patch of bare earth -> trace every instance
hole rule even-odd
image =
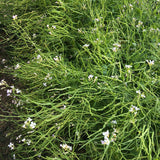
[[[0,86],[0,160],[10,160],[11,158],[10,159],[9,155],[11,151],[8,145],[10,143],[10,139],[6,136],[11,130],[13,127],[11,123],[10,123],[8,118],[7,117],[8,115],[12,115],[11,102],[11,97],[8,97],[7,94],[7,88],[4,87],[6,86]],[[1,54],[0,57],[0,81],[4,79],[7,83],[8,85],[13,84],[13,78],[9,75],[2,72],[2,71],[4,67],[3,60],[5,59],[3,54]]]

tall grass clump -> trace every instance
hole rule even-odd
[[[154,159],[158,159],[160,154],[160,121],[160,104],[159,100],[160,92],[160,71],[159,67],[160,57],[160,32],[158,19],[160,19],[159,10],[160,2],[156,1],[134,1],[90,0],[81,0],[51,1],[47,0],[39,1],[34,0],[32,4],[28,1],[17,1],[13,5],[16,9],[10,24],[8,26],[10,35],[15,35],[12,41],[14,41],[13,51],[9,52],[15,57],[19,57],[12,68],[12,74],[17,80],[15,87],[9,86],[4,82],[2,83],[12,90],[12,103],[13,113],[9,116],[2,116],[5,121],[13,121],[14,129],[8,135],[10,139],[11,156],[16,157],[16,159],[44,159],[49,160],[54,159],[105,160]],[[25,3],[26,9],[22,9]],[[21,87],[20,91],[17,87]]]

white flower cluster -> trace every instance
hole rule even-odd
[[[113,75],[115,76],[111,76],[111,78],[118,79],[119,78],[118,75]]]
[[[88,78],[90,81],[94,76],[93,75],[89,75]]]
[[[13,86],[9,86],[11,87],[11,89],[7,89],[7,96],[10,96],[13,91],[14,91],[14,89],[17,94],[21,93],[21,90],[17,89]]]
[[[62,2],[58,1],[54,2],[57,4],[62,4]]]
[[[143,22],[142,21],[138,21],[138,25],[137,23],[136,27],[139,28],[142,26]]]
[[[14,88],[14,86],[10,86],[11,88],[12,89],[7,89],[7,96],[10,96],[13,91],[14,89],[17,94],[21,93],[21,90],[17,89]]]
[[[136,115],[138,110],[140,110],[138,107],[131,105],[131,107],[129,111],[135,114]]]
[[[150,32],[155,32],[153,33],[160,32],[160,29],[159,28],[153,29],[155,28],[150,28]]]
[[[97,22],[101,21],[97,18],[93,19]]]
[[[0,86],[6,86],[7,84],[7,83],[3,78],[0,82]]]
[[[107,131],[102,133],[104,136],[104,140],[101,140],[101,143],[104,144],[109,145],[110,144],[109,135],[109,130],[107,130]]]
[[[145,96],[143,92],[142,95],[140,90],[137,90],[136,93],[138,94],[143,98],[147,97]]]
[[[16,105],[16,107],[18,107],[22,105],[23,105],[23,101],[21,100],[19,100],[14,97],[15,99],[12,100],[12,103]]]
[[[114,43],[113,46],[115,47],[112,48],[113,52],[117,52],[121,46],[122,45],[118,43]]]
[[[116,120],[112,120],[111,122],[114,126],[115,124],[116,126],[117,122]]]
[[[83,48],[88,48],[89,46],[89,44],[85,44],[84,43]]]
[[[130,65],[125,65],[125,67],[129,69],[130,68],[132,68],[132,66]]]
[[[51,80],[53,78],[49,75],[51,74],[49,72],[44,79],[47,80]]]
[[[116,120],[112,120],[111,122],[113,129],[112,135],[110,137],[112,138],[109,138],[109,130],[105,131],[107,132],[102,132],[103,136],[104,136],[104,140],[101,140],[101,144],[105,145],[109,145],[111,141],[112,142],[116,141],[117,135],[118,132],[116,128],[113,128],[117,125],[117,121]]]
[[[72,146],[70,146],[66,144],[60,144],[60,148],[61,146],[65,151],[69,150],[72,151]]]
[[[90,81],[93,79],[94,75],[89,75],[88,78],[89,82]],[[97,79],[97,76],[95,76],[94,81],[94,83]]]
[[[98,37],[94,42],[94,43],[98,43],[98,42],[102,43],[103,41],[98,39]]]
[[[154,65],[154,60],[146,60],[146,61],[150,67],[151,66]]]
[[[7,96],[10,96],[12,92],[12,89],[7,89]]]
[[[52,29],[56,29],[56,26],[54,25],[52,25]],[[52,35],[52,30],[48,33],[51,35]],[[50,29],[50,27],[51,26],[47,25],[47,28]]]
[[[23,138],[22,141],[22,142],[26,142],[27,145],[30,145],[31,144],[31,140]]]
[[[125,68],[127,68],[127,72],[130,73],[131,72],[130,69],[131,68],[133,67],[130,65],[125,65]]]
[[[24,142],[28,145],[32,144],[31,143],[31,140],[29,139],[24,138],[21,140],[20,140],[22,136],[23,135],[20,135],[16,137],[16,140],[19,140],[19,144],[20,142]]]
[[[14,149],[14,145],[11,141],[8,146],[12,151]]]
[[[131,4],[129,4],[130,9],[133,10],[133,5]]]
[[[84,33],[86,32],[81,29],[83,28],[78,28],[78,32],[80,33]]]
[[[116,141],[118,131],[114,128],[113,129],[111,141],[112,142]]]
[[[30,117],[24,122],[24,125],[22,126],[23,128],[30,127],[32,129],[34,129],[36,127],[36,123],[34,123]]]
[[[61,56],[56,56],[52,59],[54,59],[54,61],[59,62],[61,60]]]
[[[36,59],[38,60],[37,63],[41,62],[43,60],[41,56],[42,55],[37,55]]]
[[[21,67],[18,63],[15,67],[15,69],[19,69]]]
[[[15,20],[17,19],[17,15],[13,15],[12,17],[14,21]]]
[[[6,63],[6,59],[2,59],[1,63],[4,64]]]

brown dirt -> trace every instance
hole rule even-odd
[[[0,86],[0,104],[0,160],[10,160],[9,153],[11,152],[8,146],[9,142],[10,144],[10,139],[7,137],[6,136],[9,132],[12,127],[10,123],[9,122],[5,120],[4,116],[9,115],[11,112],[10,106],[11,102],[11,98],[7,97],[6,90],[7,89],[3,89],[3,86]],[[8,84],[13,84],[13,78],[10,76],[6,74],[2,73],[3,67],[4,67],[2,63],[1,63],[3,58],[7,59],[6,58],[5,56],[4,58],[4,54],[1,54],[0,57],[0,82],[3,78]],[[0,51],[2,51],[1,49]]]

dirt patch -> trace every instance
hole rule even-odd
[[[9,157],[10,151],[8,144],[10,143],[10,139],[6,136],[10,131],[12,127],[10,122],[6,120],[8,119],[4,117],[11,114],[12,114],[11,105],[12,98],[7,96],[7,88],[3,87],[5,86],[0,86],[0,160],[10,160],[11,158]],[[6,62],[6,56],[5,59],[3,55],[0,55],[0,81],[4,79],[7,83],[8,84],[10,85],[14,83],[13,81],[13,77],[7,74],[2,72],[4,68]]]

